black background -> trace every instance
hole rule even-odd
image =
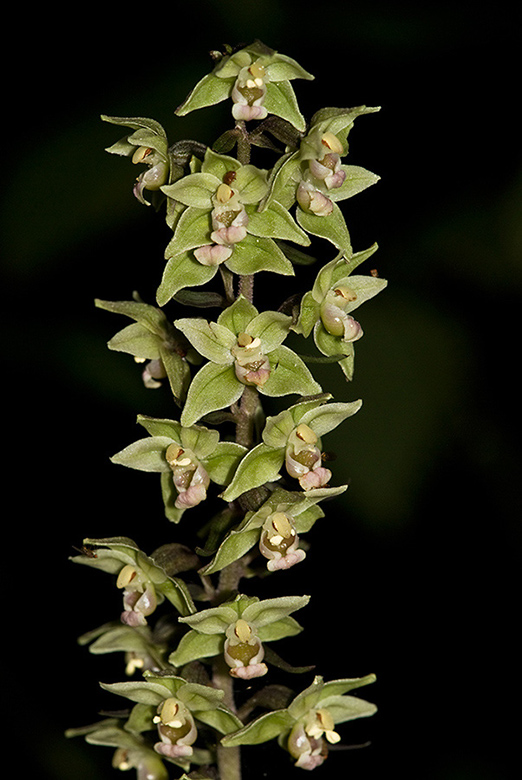
[[[357,313],[366,334],[357,345],[355,382],[347,386],[332,368],[317,377],[340,400],[364,399],[363,409],[325,442],[338,456],[332,466],[336,485],[350,479],[350,488],[308,536],[313,548],[303,565],[264,584],[263,596],[308,592],[313,599],[298,617],[306,632],[276,648],[293,664],[315,663],[326,679],[376,672],[379,681],[360,693],[380,707],[376,717],[342,727],[344,744],[371,743],[370,747],[331,755],[318,777],[378,778],[390,775],[427,780],[506,780],[516,776],[518,673],[519,572],[521,561],[519,334],[522,277],[521,162],[518,108],[520,85],[520,18],[509,3],[313,3],[221,1],[147,7],[85,7],[59,13],[49,8],[26,16],[13,9],[6,19],[12,47],[4,52],[2,208],[0,214],[2,249],[4,400],[4,678],[9,694],[3,710],[10,730],[5,743],[21,772],[54,780],[119,777],[110,767],[111,750],[63,738],[64,729],[96,721],[99,708],[118,706],[96,683],[121,679],[120,659],[89,655],[75,637],[113,617],[120,599],[104,574],[73,566],[67,559],[85,536],[129,535],[148,552],[184,532],[163,519],[157,478],[110,465],[109,456],[139,436],[135,414],[174,415],[167,393],[145,391],[130,357],[108,352],[104,344],[126,322],[93,307],[93,298],[129,299],[135,289],[152,302],[168,234],[162,218],[132,198],[133,171],[127,162],[102,151],[124,133],[99,121],[99,114],[152,116],[163,124],[171,140],[190,136],[210,144],[230,121],[223,106],[176,119],[172,112],[210,65],[209,50],[257,39],[294,58],[317,78],[293,83],[306,116],[323,106],[381,105],[382,112],[358,119],[350,137],[350,161],[380,174],[382,181],[342,207],[357,251],[377,241],[380,249],[370,262],[389,283],[387,290]],[[245,750],[249,778],[295,773],[274,744]],[[291,679],[298,689],[312,678]]]

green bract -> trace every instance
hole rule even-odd
[[[243,297],[239,296],[236,301],[222,312],[216,323],[200,319],[176,319],[175,324],[199,353],[210,361],[197,372],[190,386],[181,419],[182,424],[191,425],[206,414],[233,404],[240,398],[246,385],[255,386],[260,393],[267,396],[278,397],[294,393],[305,395],[321,392],[320,387],[298,354],[281,344],[289,333],[292,322],[292,318],[279,312],[266,311],[259,313],[257,309]]]
[[[138,440],[112,457],[112,462],[143,471],[161,473],[161,483],[166,517],[173,522],[179,522],[185,510],[197,505],[206,498],[206,491],[211,481],[221,485],[227,485],[246,450],[243,446],[234,442],[219,441],[219,431],[198,425],[186,426],[173,420],[149,418],[140,415],[137,420],[147,431],[150,436]]]
[[[363,336],[362,327],[349,315],[363,303],[374,296],[386,287],[388,281],[374,276],[351,275],[353,270],[376,251],[377,244],[366,251],[336,258],[327,264],[319,271],[312,290],[306,293],[301,301],[299,317],[295,330],[307,338],[313,330],[313,338],[318,349],[326,356],[340,356],[339,365],[347,379],[352,379],[354,368],[354,342]]]

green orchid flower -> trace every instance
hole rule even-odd
[[[131,354],[137,363],[143,363],[142,379],[146,387],[152,389],[160,387],[163,379],[167,379],[173,394],[179,404],[184,400],[190,380],[189,363],[198,364],[201,360],[184,336],[169,322],[161,310],[139,300],[115,302],[95,299],[96,307],[128,317],[135,321],[114,335],[108,343],[109,349]]]
[[[133,191],[136,198],[144,205],[150,205],[149,201],[144,198],[144,190],[151,191],[155,200],[161,186],[168,182],[171,170],[167,137],[164,129],[156,120],[139,117],[117,117],[102,115],[102,120],[114,124],[129,127],[134,131],[105,150],[110,153],[131,158],[134,164],[143,164],[147,167],[137,178]]]
[[[267,173],[251,165],[242,165],[234,158],[207,149],[200,168],[172,184],[162,187],[162,192],[182,210],[173,226],[174,234],[165,251],[167,262],[157,294],[158,304],[163,305],[182,288],[203,285],[213,278],[222,264],[236,274],[248,275],[263,270],[285,275],[294,275],[293,267],[274,239],[289,240],[305,246],[311,242],[308,236],[295,222],[286,209],[275,201],[261,212],[256,208],[268,192]]]
[[[222,486],[229,483],[240,460],[246,452],[246,448],[233,442],[219,441],[219,431],[199,425],[187,426],[172,420],[152,418],[140,415],[136,420],[149,432],[149,437],[142,438],[123,449],[110,459],[114,463],[146,472],[160,472],[161,484],[166,517],[173,522],[178,523],[186,510],[198,505],[205,500],[210,481]]]
[[[182,616],[196,612],[190,593],[182,580],[170,574],[154,557],[155,553],[149,556],[142,552],[133,540],[126,537],[115,537],[102,539],[85,538],[83,543],[87,552],[71,558],[72,561],[98,569],[117,576],[116,586],[123,591],[123,601],[124,609],[121,615],[121,622],[129,626],[145,626],[148,618],[166,598]]]
[[[325,403],[332,397],[328,394],[323,394],[317,398],[299,402],[273,417],[268,417],[262,435],[262,441],[248,452],[241,461],[230,484],[222,495],[225,501],[231,501],[252,488],[280,479],[280,471],[284,464],[288,476],[298,480],[300,486],[309,496],[313,496],[316,490],[325,490],[332,475],[330,470],[322,466],[321,437],[335,428],[343,421],[357,412],[362,404],[360,400],[348,403]]]
[[[255,597],[249,597],[239,594],[234,601],[227,602],[217,607],[202,610],[189,618],[180,618],[180,622],[187,624],[191,629],[181,640],[177,648],[169,658],[169,662],[177,668],[196,660],[222,654],[232,677],[247,680],[265,675],[269,669],[263,661],[266,652],[262,643],[296,635],[302,630],[296,620],[290,617],[291,613],[305,606],[309,600],[309,596],[280,597],[261,601]]]
[[[113,768],[123,771],[127,771],[133,768],[137,771],[137,780],[168,780],[169,774],[161,758],[139,733],[132,733],[121,726],[119,720],[110,718],[88,726],[66,730],[65,736],[69,738],[83,735],[87,743],[115,748],[112,761]]]
[[[313,495],[287,491],[277,488],[258,510],[247,512],[241,523],[227,533],[209,564],[200,570],[201,574],[209,575],[221,570],[242,557],[258,544],[260,554],[265,558],[268,571],[285,570],[304,560],[306,556],[305,550],[299,548],[299,536],[309,531],[317,520],[325,515],[317,503],[324,498],[331,498],[345,491],[347,486],[336,488],[323,488],[312,491]]]
[[[209,361],[195,375],[189,388],[181,418],[181,423],[188,426],[210,412],[225,408],[238,401],[246,386],[254,386],[262,395],[278,397],[294,393],[304,395],[319,393],[321,389],[304,363],[297,354],[282,344],[290,330],[292,318],[279,312],[266,311],[261,313],[243,297],[239,296],[236,301],[222,312],[216,323],[194,318],[179,319],[174,323],[198,352]]]
[[[91,654],[100,655],[115,652],[124,652],[126,675],[131,676],[138,670],[142,671],[146,669],[157,671],[164,666],[163,657],[166,652],[167,646],[159,635],[157,642],[154,633],[148,625],[131,626],[126,624],[111,622],[88,632],[79,637],[78,641],[80,645],[88,645]]]
[[[131,715],[141,731],[156,729],[159,739],[154,745],[154,751],[161,756],[181,766],[187,770],[192,762],[199,763],[209,763],[210,754],[208,750],[198,749],[195,745],[198,735],[198,722],[210,726],[225,735],[238,730],[243,724],[231,710],[223,704],[224,691],[209,686],[190,682],[169,671],[144,673],[145,680],[107,684],[101,683],[103,689],[127,698],[137,703],[136,711]]]
[[[321,765],[327,757],[329,744],[336,744],[342,739],[334,727],[338,724],[359,718],[373,715],[377,709],[374,704],[365,701],[354,696],[346,695],[350,691],[369,684],[375,681],[375,675],[371,674],[361,678],[341,679],[325,682],[322,677],[316,676],[312,684],[295,698],[287,708],[270,711],[254,720],[237,732],[222,738],[222,744],[229,747],[261,744],[277,737],[280,746],[287,750],[295,761],[295,766],[307,770],[311,770]]]
[[[177,116],[182,116],[194,110],[214,105],[230,98],[232,102],[232,114],[235,119],[241,121],[262,120],[270,114],[277,116],[289,122],[301,132],[305,131],[306,123],[298,107],[297,101],[290,81],[297,78],[311,80],[315,78],[300,66],[296,61],[269,48],[259,41],[254,43],[219,58],[212,72],[201,79],[183,103],[176,109]]]
[[[342,164],[340,159],[348,153],[347,137],[357,116],[375,112],[380,108],[362,106],[348,109],[326,108],[319,111],[312,117],[310,128],[302,140],[299,149],[283,156],[272,170],[269,182],[269,192],[263,202],[261,209],[270,207],[274,200],[288,210],[296,203],[296,221],[307,233],[329,240],[337,249],[351,255],[351,241],[344,217],[337,203],[351,197],[364,190],[379,180],[378,176],[359,166]]]
[[[317,275],[312,290],[306,293],[301,300],[299,318],[294,330],[307,338],[313,331],[314,342],[321,353],[328,357],[339,356],[338,363],[347,380],[353,379],[354,365],[354,343],[363,336],[363,328],[350,314],[363,303],[376,295],[387,286],[387,281],[376,276],[352,275],[353,270],[376,251],[377,245],[375,244],[367,250],[347,256],[339,256],[324,266]]]

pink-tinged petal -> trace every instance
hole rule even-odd
[[[310,471],[299,479],[299,482],[301,486],[305,491],[326,486],[332,477],[332,474],[330,470],[323,467],[320,467],[312,471]]]
[[[232,248],[222,245],[213,244],[200,247],[194,250],[194,255],[200,264],[207,266],[217,266],[229,259],[232,254]]]
[[[305,559],[306,555],[305,550],[298,549],[278,558],[273,559],[268,561],[267,568],[269,571],[286,570],[299,563]]]
[[[229,671],[230,675],[236,678],[247,680],[263,676],[268,673],[268,666],[264,663],[259,663],[257,664],[251,664],[247,666],[242,666],[230,669]]]
[[[154,745],[154,749],[156,752],[169,758],[181,758],[191,756],[193,755],[193,749],[190,745],[176,744],[168,744],[163,742],[159,742]]]
[[[248,121],[265,119],[268,115],[267,109],[261,105],[251,105],[235,103],[233,106],[232,111],[233,117],[238,120]]]
[[[211,232],[211,240],[216,244],[228,246],[232,245],[241,241],[246,237],[247,231],[245,227],[241,225],[237,226],[223,227]]]
[[[187,509],[195,506],[202,502],[206,497],[206,489],[204,485],[200,484],[201,485],[194,485],[179,494],[175,502],[175,507],[179,509]]]

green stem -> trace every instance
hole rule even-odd
[[[259,403],[259,395],[256,387],[246,385],[242,395],[238,410],[236,428],[236,442],[248,448],[252,447],[254,443],[255,418]]]
[[[217,759],[219,775],[220,780],[241,780],[241,760],[239,747],[225,747],[218,743],[217,752]],[[213,663],[213,683],[215,687],[224,691],[224,696],[223,703],[234,712],[236,711],[233,687],[233,680],[229,673],[228,667],[225,662],[223,656],[219,656]]]

